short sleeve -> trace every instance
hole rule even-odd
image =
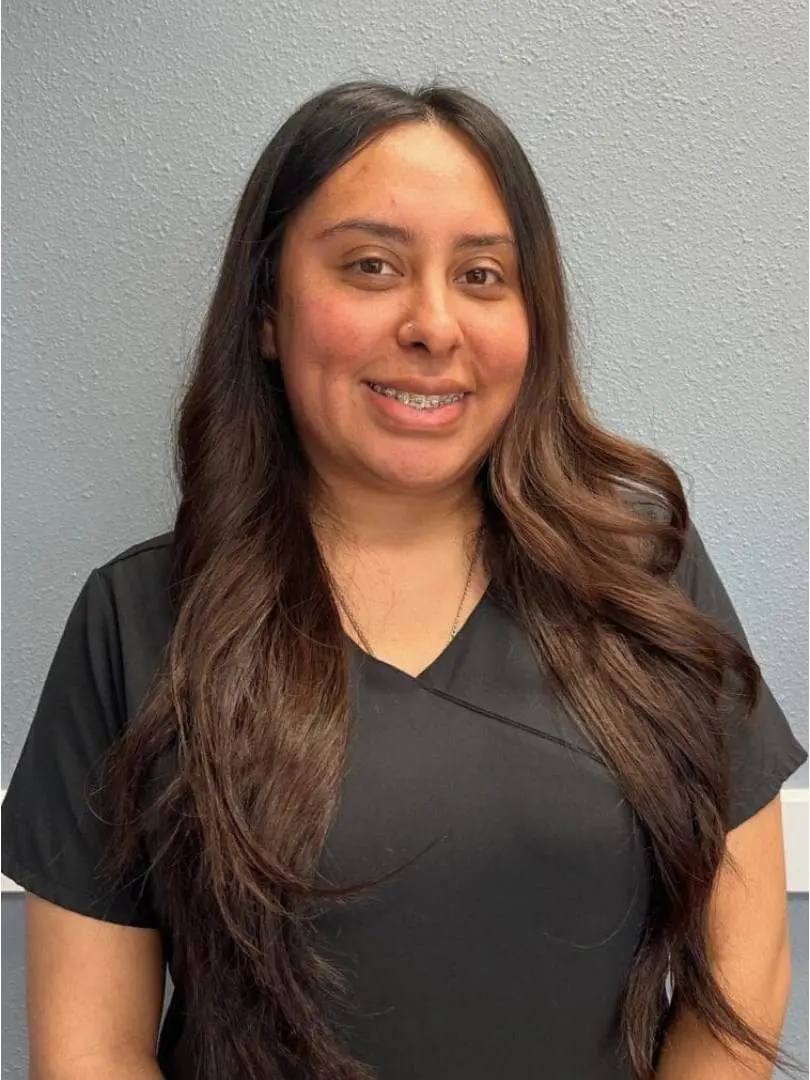
[[[110,828],[95,811],[90,795],[100,779],[99,767],[105,754],[122,730],[125,722],[122,657],[115,609],[100,571],[92,571],[70,613],[53,658],[17,765],[13,773],[2,807],[2,872],[23,888],[62,907],[99,919],[126,925],[158,928],[144,860],[123,883],[110,881],[101,871],[100,862],[110,838]]]
[[[733,724],[729,730],[729,759],[731,794],[728,829],[732,829],[752,816],[778,795],[782,785],[808,758],[807,752],[795,737],[785,716],[767,684],[763,681],[759,700],[750,718]],[[751,655],[750,646],[735,609],[695,526],[691,522],[683,556],[676,572],[676,579],[698,609],[715,619],[722,627],[732,633]]]

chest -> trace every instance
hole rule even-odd
[[[486,890],[505,919],[530,896],[534,917],[552,933],[591,945],[618,924],[647,869],[641,827],[612,774],[567,731],[551,695],[539,686],[532,698],[498,702],[479,697],[470,703],[443,688],[394,685],[400,673],[391,673],[391,684],[364,694],[350,745],[339,813],[327,841],[330,863],[343,881],[358,881],[384,874],[416,858],[414,866],[402,875],[403,887],[424,890],[420,901],[432,906],[451,896],[476,905]],[[510,882],[510,887],[492,892],[491,881]]]
[[[365,653],[410,677],[417,677],[437,661],[460,632],[481,601],[486,591],[488,582],[483,572],[475,570],[462,590],[437,584],[433,589],[425,587],[425,582],[402,582],[394,589],[367,594],[354,588],[349,594],[345,588],[341,589],[338,596],[345,631]]]
[[[357,722],[350,747],[340,807],[324,849],[322,872],[336,884],[378,881],[358,902],[325,912],[318,925],[325,950],[351,978],[358,1008],[352,1019],[352,1039],[366,1059],[391,1067],[386,1075],[427,1075],[415,1063],[448,1054],[447,1030],[464,1028],[464,1062],[453,1049],[449,1063],[431,1076],[535,1075],[542,1062],[544,1076],[619,1076],[605,1065],[616,1010],[646,918],[651,872],[638,823],[608,770],[567,731],[541,685],[525,686],[504,642],[503,685],[492,685],[481,662],[483,689],[466,667],[463,648],[452,648],[417,682],[372,663],[360,687]],[[416,1048],[409,1071],[398,1072],[405,1043]]]

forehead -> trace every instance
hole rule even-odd
[[[482,154],[460,133],[426,123],[414,123],[399,126],[376,138],[330,176],[314,194],[304,214],[309,224],[323,223],[337,215],[375,216],[396,214],[397,220],[419,231],[420,225],[454,232],[464,224],[474,230],[507,229],[509,217],[488,164]]]

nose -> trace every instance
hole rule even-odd
[[[461,345],[462,331],[457,317],[452,309],[446,289],[443,284],[428,285],[424,284],[415,289],[398,331],[398,341],[404,347],[421,346],[434,358],[439,359],[449,356]]]

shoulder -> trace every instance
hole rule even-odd
[[[673,581],[684,591],[694,599],[707,579],[714,580],[714,569],[702,539],[690,514],[687,523],[681,556],[672,576]],[[640,485],[632,487],[629,482],[616,486],[623,503],[635,514],[664,524],[671,523],[671,508],[665,499],[655,490]]]
[[[97,577],[118,608],[168,603],[174,542],[174,532],[170,531],[151,536],[127,547],[96,567],[91,576]]]
[[[669,506],[664,498],[653,489],[640,484],[637,485],[626,479],[620,484],[615,485],[618,495],[628,508],[639,517],[645,517],[662,522],[668,522],[671,516]]]
[[[106,654],[112,667],[119,672],[129,712],[138,704],[162,661],[164,650],[170,638],[175,615],[171,597],[171,580],[174,533],[166,532],[149,537],[127,547],[96,567],[91,573],[85,587],[85,634]]]
[[[693,603],[696,608],[734,635],[744,647],[748,648],[748,641],[730,597],[692,517],[689,512],[683,540],[683,545],[679,560],[671,574],[671,582]],[[671,521],[671,510],[665,499],[654,491],[639,487],[620,489],[622,498],[636,514],[665,523]]]
[[[129,546],[99,565],[97,571],[102,574],[116,577],[137,576],[144,573],[154,572],[166,565],[170,565],[174,541],[174,531],[169,531],[154,535]]]

